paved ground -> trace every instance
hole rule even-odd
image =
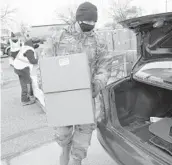
[[[5,75],[9,80],[13,75],[16,81],[7,81],[1,89],[1,107],[2,105],[1,114],[2,118],[1,119],[1,158],[4,164],[5,165],[5,161],[13,165],[40,165],[38,164],[45,165],[58,165],[58,157],[60,153],[60,148],[54,141],[53,130],[47,127],[47,123],[45,114],[36,104],[24,107],[21,106],[20,101],[20,88],[18,80],[13,73],[13,70],[7,67],[3,70]],[[110,165],[116,165],[111,159],[105,152],[99,143],[96,136],[96,132],[95,131],[92,140],[92,144],[89,150],[88,158],[84,162],[84,164],[105,165],[103,164]]]
[[[61,149],[56,142],[53,142],[42,146],[41,147],[22,154],[19,156],[14,158],[7,162],[5,162],[3,163],[7,163],[11,165],[53,165],[60,165],[59,162],[59,157],[61,150]],[[92,145],[89,149],[88,153],[88,157],[83,161],[83,165],[117,165],[104,151],[98,141],[96,137],[96,132],[94,132],[92,140]]]
[[[24,150],[31,148],[36,145],[41,144],[45,142],[53,139],[52,132],[51,130],[47,128],[46,116],[45,115],[42,111],[36,104],[24,107],[21,106],[20,101],[20,90],[19,83],[15,82],[17,86],[12,85],[12,87],[9,87],[1,90],[1,97],[2,95],[1,104],[2,109],[1,114],[2,119],[1,122],[1,126],[2,158],[8,157],[14,154],[20,153],[23,149]],[[46,133],[46,135],[44,138],[44,133]]]
[[[8,58],[4,58],[0,59],[1,66],[1,69],[3,72],[1,79],[2,77],[4,81],[8,82],[12,80],[17,80],[18,79],[17,75],[13,72],[13,68],[9,66],[9,62]]]

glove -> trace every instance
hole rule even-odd
[[[99,94],[100,90],[100,86],[98,81],[94,81],[92,84],[92,97],[94,98]]]

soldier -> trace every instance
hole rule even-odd
[[[58,44],[58,48],[55,54],[58,55],[72,54],[86,52],[87,56],[88,54],[89,63],[91,70],[93,90],[92,94],[94,99],[105,86],[110,76],[110,71],[112,59],[108,55],[107,47],[104,42],[98,38],[97,34],[93,30],[97,21],[97,7],[89,2],[86,2],[81,4],[78,8],[76,12],[76,22],[71,25],[61,33]],[[90,144],[92,133],[96,126],[95,122],[90,124],[80,125],[61,127],[55,127],[56,134],[56,138],[58,143],[62,148],[62,152],[60,158],[60,165],[81,165],[82,161],[87,155],[87,151]]]

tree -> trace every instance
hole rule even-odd
[[[5,6],[1,6],[1,12],[0,16],[1,22],[1,26],[2,24],[4,28],[6,25],[6,27],[10,26],[10,23],[13,22],[14,22],[13,16],[14,16],[15,13],[16,15],[17,9],[13,8],[12,8],[8,5],[3,5]]]
[[[75,22],[76,20],[75,16],[76,14],[76,6],[68,8],[67,7],[67,12],[64,13],[66,14],[62,13],[58,13],[57,11],[57,16],[59,20],[60,20],[66,24],[69,25]]]
[[[27,38],[28,33],[29,35],[29,25],[23,22],[21,22],[20,27],[20,32],[24,40],[28,39]]]
[[[142,12],[142,9],[138,7],[134,6],[131,5],[131,4],[133,0],[125,0],[124,3],[120,3],[120,1],[116,2],[117,1],[113,1],[112,6],[110,9],[110,15],[112,16],[113,20],[113,24],[114,28],[116,27],[119,22],[127,19],[136,17],[141,16]]]
[[[55,56],[57,55],[58,45],[59,40],[61,33],[61,31],[62,27],[53,27],[50,29],[52,33],[52,35],[48,37],[48,41],[47,41],[51,47],[49,54],[53,54],[51,55]],[[76,6],[71,6],[73,7],[66,8],[65,12],[61,13],[58,12],[60,11],[55,11],[58,19],[64,23],[65,24],[64,27],[68,25],[74,24],[76,19],[75,18]]]

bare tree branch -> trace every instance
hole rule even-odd
[[[14,15],[17,11],[17,9],[13,8],[12,7],[11,9],[9,5],[4,5],[6,6],[1,6],[0,20],[3,26],[9,26],[10,22],[14,22],[13,15],[14,17]]]
[[[118,3],[113,0],[112,3],[112,7],[110,7],[110,11],[109,13],[113,19],[114,21],[114,25],[116,24],[117,26],[118,22],[119,22],[124,20],[130,18],[136,17],[141,15],[141,11],[142,11],[141,9],[135,6],[132,6],[131,3],[133,0],[126,0],[125,3],[121,3],[118,1],[120,3]]]
[[[26,38],[28,37],[26,37],[29,31],[29,25],[23,22],[21,22],[20,27],[20,32],[24,40],[28,39]]]
[[[58,18],[62,21],[67,24],[70,24],[71,23],[70,18],[67,17],[63,14],[58,14]]]
[[[70,7],[68,8],[66,13],[64,14],[58,13],[57,11],[57,16],[59,20],[60,20],[66,24],[70,25],[71,24],[75,22],[76,21],[75,16],[76,6],[72,8]]]

